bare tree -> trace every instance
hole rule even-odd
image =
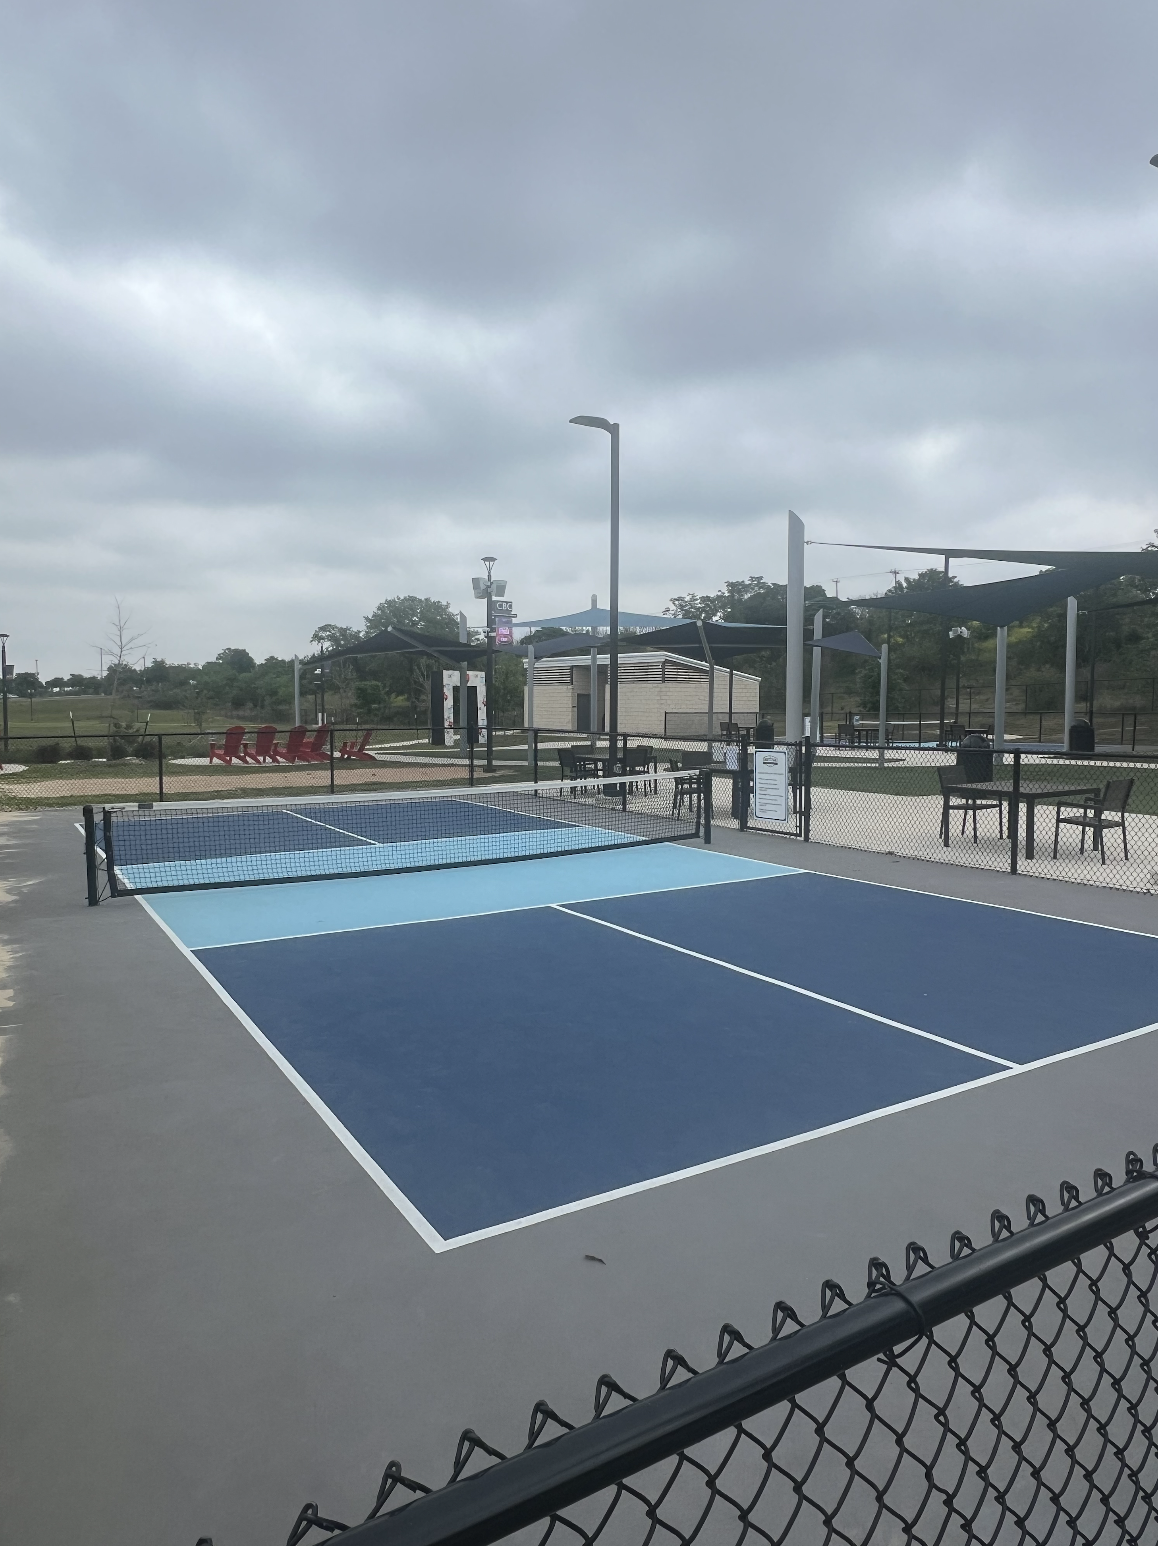
[[[111,656],[108,669],[112,671],[112,697],[115,703],[123,670],[130,665],[138,648],[143,649],[150,643],[145,630],[132,632],[132,615],[118,598],[114,596],[114,613],[108,620],[103,644],[92,647],[101,651],[102,656]]]

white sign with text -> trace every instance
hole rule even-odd
[[[753,814],[757,819],[785,823],[789,820],[789,781],[787,749],[755,749],[753,753],[754,765],[754,789]]]

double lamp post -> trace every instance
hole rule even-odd
[[[619,425],[601,417],[583,415],[572,418],[569,423],[602,430],[609,434],[611,443],[610,540],[610,606],[607,726],[610,759],[609,772],[617,771],[618,763],[619,547]],[[593,730],[598,730],[598,679],[591,683],[591,721]]]

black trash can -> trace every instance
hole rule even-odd
[[[956,765],[964,770],[964,774],[966,782],[985,782],[993,780],[993,749],[988,740],[980,733],[971,733],[962,740],[956,759]]]
[[[754,746],[764,748],[772,748],[775,744],[775,731],[774,722],[767,720],[760,720],[754,731]]]
[[[1092,755],[1095,751],[1095,735],[1093,726],[1089,720],[1083,718],[1072,721],[1068,751]]]

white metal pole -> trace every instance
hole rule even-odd
[[[887,741],[888,661],[889,647],[887,642],[881,645],[878,726],[878,763],[884,766]]]
[[[527,758],[528,766],[532,766],[534,759],[534,734],[535,716],[534,699],[535,677],[535,653],[533,644],[527,644],[527,667],[526,712],[525,716],[527,728]]]
[[[993,745],[999,760],[1004,746],[1007,658],[1007,643],[1008,629],[1006,625],[996,629],[996,664],[995,677]]]
[[[821,738],[819,733],[820,725],[821,650],[814,646],[812,650],[810,716],[810,736],[814,745],[818,744]],[[823,637],[824,610],[819,608],[814,617],[813,636],[817,641]]]
[[[301,725],[300,665],[299,658],[296,654],[293,658],[294,702],[294,726]]]
[[[788,541],[785,724],[785,739],[790,743],[803,739],[804,560],[805,525],[791,509],[788,513]]]
[[[1063,745],[1068,752],[1071,747],[1071,735],[1075,714],[1078,604],[1075,596],[1069,596],[1066,602],[1066,631]]]

